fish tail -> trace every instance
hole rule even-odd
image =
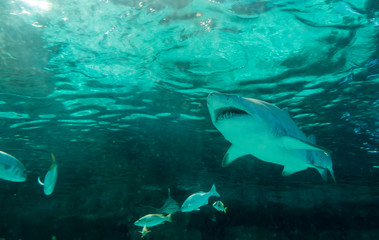
[[[172,223],[172,216],[171,218],[172,214],[171,213],[166,216],[167,217],[167,221]]]
[[[51,154],[51,157],[52,163],[49,169],[50,170],[51,170],[57,165],[56,162],[55,156],[52,152]]]
[[[213,184],[211,190],[209,192],[211,196],[221,197],[220,196],[220,195],[216,190],[215,184]]]
[[[225,207],[223,212],[226,214],[227,207]]]
[[[53,163],[57,162],[56,161],[55,156],[52,152],[51,154],[51,158]]]
[[[44,186],[44,184],[40,178],[40,176],[38,176],[38,183],[42,186]]]

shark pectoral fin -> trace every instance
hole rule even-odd
[[[224,157],[222,161],[222,167],[225,167],[232,163],[234,160],[247,154],[242,152],[234,146],[232,145],[228,150]]]
[[[312,150],[321,151],[326,153],[330,155],[331,153],[331,151],[321,146],[307,142],[304,141],[293,137],[287,136],[282,136],[281,139],[285,148],[293,150],[293,149],[297,149]]]
[[[285,166],[284,167],[282,172],[282,176],[288,176],[300,171],[304,170],[306,168],[296,168]]]

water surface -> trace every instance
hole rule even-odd
[[[207,206],[197,213],[178,213],[173,216],[173,223],[152,228],[147,238],[159,239],[378,239],[379,155],[379,5],[375,0],[315,1],[289,0],[255,1],[158,0],[152,1],[103,0],[89,1],[6,0],[0,3],[0,103],[1,149],[22,161],[30,173],[25,183],[0,182],[0,237],[7,239],[81,239],[139,239],[139,229],[132,224],[139,218],[164,204],[169,186],[173,197],[180,205],[191,193],[209,190],[214,182],[229,212],[224,215]],[[250,156],[242,158],[226,168],[221,168],[221,159],[230,145],[211,123],[206,104],[207,93],[217,91],[260,99],[284,108],[307,135],[314,134],[318,144],[331,150],[337,184],[323,182],[316,170],[310,169],[285,178],[281,176],[282,167],[257,160]],[[55,193],[45,197],[36,179],[49,169],[49,152],[54,152],[60,167]]]

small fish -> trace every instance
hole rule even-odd
[[[220,201],[215,201],[217,202],[213,203],[213,207],[219,211],[224,211],[222,212],[226,213],[227,206],[226,208],[225,205]]]
[[[24,166],[19,160],[12,156],[4,152],[0,151],[0,179],[3,179],[8,181],[17,182],[22,182],[26,181],[27,175],[26,170]]]
[[[141,218],[134,223],[134,225],[142,227],[151,227],[162,224],[166,221],[171,222],[172,222],[171,218],[171,214],[169,214],[166,216],[165,216],[162,214],[149,214]]]
[[[44,186],[44,194],[47,195],[51,195],[53,192],[56,184],[57,178],[57,174],[58,165],[57,165],[55,157],[53,153],[51,153],[52,164],[51,165],[48,171],[45,176],[44,181],[43,183],[40,178],[41,177],[38,177],[38,181],[40,185]]]
[[[142,238],[148,234],[150,231],[151,233],[151,231],[147,229],[146,225],[145,225],[142,230],[143,231],[139,231],[141,234],[141,238]]]
[[[198,211],[200,207],[208,204],[208,201],[209,197],[213,196],[220,197],[219,193],[216,190],[216,188],[214,184],[213,185],[210,191],[206,193],[204,192],[200,192],[193,194],[186,199],[181,208],[182,213],[183,212]]]
[[[161,208],[157,210],[157,213],[172,214],[179,211],[180,210],[179,207],[178,203],[172,198],[170,193],[170,189],[168,189],[168,198],[164,204]]]

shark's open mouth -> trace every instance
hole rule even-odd
[[[248,115],[248,113],[240,109],[232,107],[227,107],[225,108],[221,108],[216,110],[215,113],[216,121],[220,120],[229,119],[235,117],[235,116]]]

